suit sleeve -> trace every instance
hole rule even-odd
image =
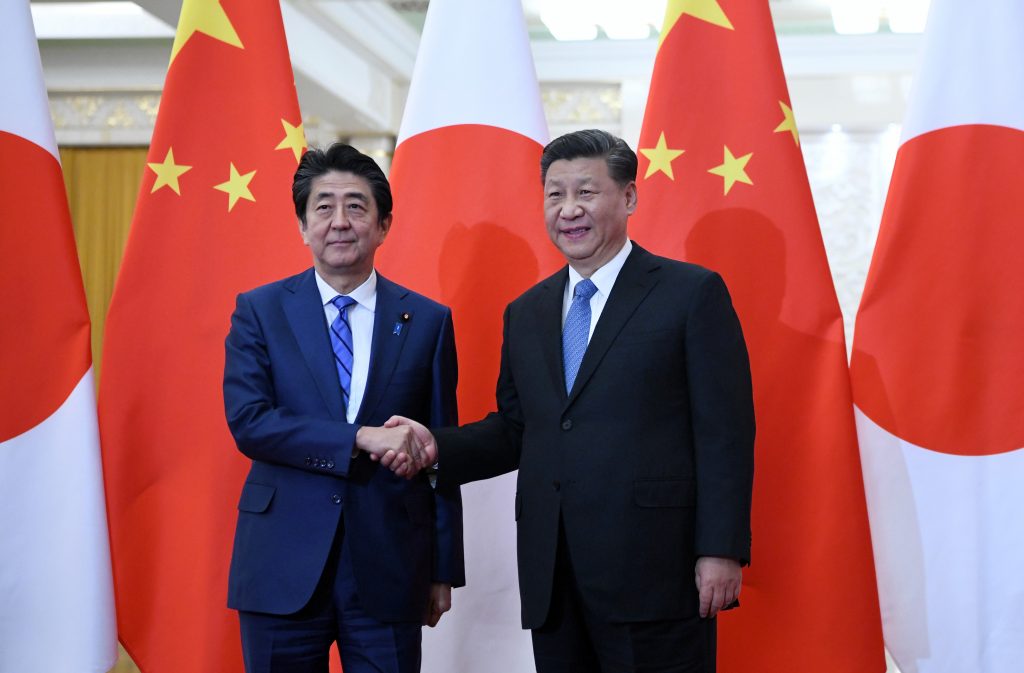
[[[734,558],[747,565],[750,559],[750,520],[755,424],[749,360],[740,324],[724,282],[718,274],[708,274],[698,288],[687,319],[686,340],[686,356],[693,426],[697,491],[696,534],[695,549],[697,556],[720,556]]]
[[[292,467],[317,473],[347,476],[358,425],[300,414],[277,405],[268,348],[263,328],[250,300],[243,294],[238,296],[225,346],[226,350],[223,390],[227,422],[240,451],[250,459]]]
[[[518,469],[522,445],[523,421],[516,385],[511,370],[509,355],[509,339],[511,318],[511,306],[505,310],[500,370],[496,390],[498,411],[490,413],[482,420],[456,428],[445,428],[434,431],[439,451],[439,484],[461,484],[494,477]]]
[[[436,516],[435,525],[435,552],[433,581],[449,584],[456,587],[465,585],[462,509],[461,494],[457,485],[438,484],[434,492]],[[457,386],[457,357],[451,311],[447,310],[443,319],[432,363],[432,390],[430,423],[432,427],[454,425],[458,423],[456,390]]]

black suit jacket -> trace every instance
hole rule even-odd
[[[714,555],[749,561],[754,422],[749,363],[741,329],[723,280],[716,274],[699,266],[657,257],[634,245],[604,306],[571,392],[565,392],[561,352],[561,310],[568,273],[566,268],[527,291],[506,308],[496,411],[477,423],[438,431],[440,482],[464,483],[519,469],[515,507],[523,626],[535,629],[543,624],[550,605],[560,518],[562,520],[577,582],[589,606],[610,621],[639,621],[682,618],[698,613],[694,566],[697,556]]]
[[[378,276],[376,305],[368,376],[364,397],[354,423],[348,423],[342,412],[342,395],[319,291],[311,270],[239,295],[226,342],[224,398],[228,423],[240,451],[253,461],[242,491],[229,579],[229,608],[275,614],[292,614],[307,604],[322,576],[343,517],[343,534],[349,537],[354,575],[365,610],[380,621],[420,621],[426,612],[431,581],[464,585],[461,508],[458,488],[432,490],[425,474],[408,481],[397,477],[362,453],[352,459],[355,434],[361,425],[380,426],[394,413],[431,423],[457,423],[455,341],[449,309]]]

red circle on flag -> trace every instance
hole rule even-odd
[[[3,325],[0,329],[0,442],[18,436],[45,420],[65,401],[88,368],[91,360],[89,322],[60,165],[50,153],[22,137],[0,131],[0,211],[3,215],[0,231],[0,287],[3,291]]]
[[[911,139],[900,149],[866,288],[858,315],[851,365],[856,405],[873,421],[897,437],[927,449],[957,455],[990,455],[1024,448],[1024,188],[1024,132],[1002,126],[968,125],[942,129]]]

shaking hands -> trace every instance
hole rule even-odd
[[[397,475],[408,479],[414,476],[421,470],[434,464],[437,458],[437,447],[431,432],[420,423],[401,416],[394,416],[381,427],[362,426],[358,431],[355,440],[355,447],[369,454],[371,459],[390,469]]]

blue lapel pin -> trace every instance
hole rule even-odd
[[[404,323],[409,321],[411,317],[410,313],[405,312],[400,315],[400,321],[395,322],[393,329],[393,335],[401,335],[402,327]]]

